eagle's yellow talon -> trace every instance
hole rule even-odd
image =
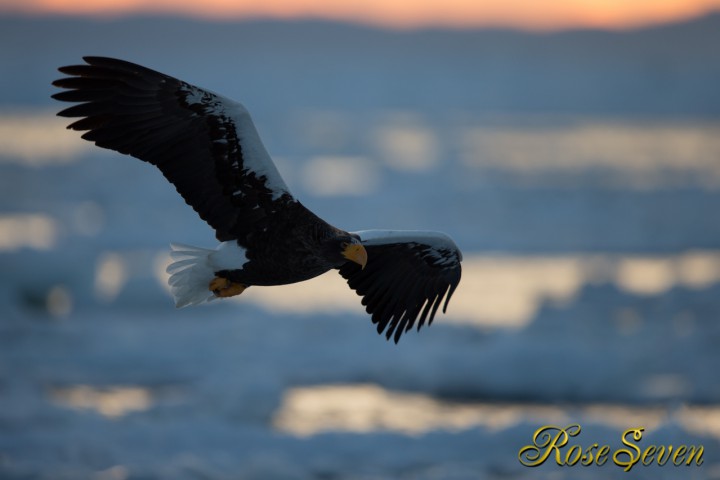
[[[224,290],[230,286],[230,281],[224,278],[220,277],[215,277],[209,284],[209,290],[213,292],[217,297],[221,291]]]
[[[213,292],[216,297],[223,297],[221,298],[229,297],[241,294],[248,287],[245,285],[232,282],[225,278],[220,277],[216,277],[209,283],[209,290]]]

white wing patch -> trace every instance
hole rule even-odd
[[[406,230],[363,230],[365,231],[350,232],[359,236],[364,244],[368,245],[412,242],[423,243],[433,247],[451,247],[457,250],[457,246],[451,237],[441,232],[434,231]]]
[[[361,237],[362,244],[370,246],[375,245],[385,245],[399,243],[414,243],[428,246],[427,253],[436,260],[438,265],[444,266],[451,265],[462,260],[462,254],[452,238],[442,232],[430,231],[398,230],[365,230],[365,231],[350,232]]]
[[[273,191],[273,200],[277,199],[285,193],[289,194],[289,190],[263,144],[249,113],[244,106],[236,102],[227,105],[227,113],[232,119],[236,127],[237,132],[241,145],[244,163],[245,168],[253,172],[259,177],[265,177],[267,187]]]
[[[244,169],[252,172],[259,178],[264,177],[266,186],[273,192],[273,200],[280,198],[284,193],[290,193],[288,188],[263,144],[250,115],[246,108],[240,103],[209,91],[185,84],[184,88],[187,93],[184,100],[190,104],[200,104],[208,114],[229,119],[235,125],[236,133],[240,143]],[[215,143],[227,143],[227,139],[216,139]]]

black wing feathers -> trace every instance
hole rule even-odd
[[[100,146],[130,155],[157,166],[183,197],[214,230],[219,241],[237,239],[241,243],[259,225],[247,220],[261,221],[278,209],[277,203],[293,199],[286,191],[280,196],[267,185],[267,179],[248,168],[234,119],[228,108],[242,107],[177,79],[138,65],[119,60],[100,57],[85,57],[86,65],[61,67],[59,71],[71,76],[54,81],[54,85],[68,90],[53,95],[54,99],[70,102],[84,102],[61,111],[59,116],[81,118],[67,128],[86,131],[82,137]]]
[[[366,311],[371,314],[373,323],[377,324],[378,333],[385,331],[386,338],[393,338],[396,344],[403,333],[408,331],[417,323],[418,331],[426,322],[431,323],[444,299],[443,313],[460,280],[461,272],[459,251],[454,250],[442,251],[421,242],[408,241],[395,243],[377,244],[364,244],[368,254],[368,262],[364,270],[351,261],[340,267],[340,274],[347,280],[350,287],[363,297],[362,304],[366,306]]]

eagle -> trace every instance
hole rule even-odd
[[[313,213],[292,195],[263,144],[248,111],[242,104],[146,67],[114,58],[87,56],[82,64],[58,68],[65,76],[52,84],[64,90],[52,96],[56,100],[76,103],[58,113],[60,117],[79,118],[66,128],[85,132],[81,137],[100,147],[120,152],[156,166],[184,199],[215,232],[219,246],[209,249],[171,243],[171,263],[167,269],[169,286],[177,307],[199,304],[214,299],[238,295],[251,286],[273,286],[305,281],[335,268],[359,296],[379,333],[396,342],[417,323],[418,330],[426,323],[431,324],[441,304],[444,312],[460,281],[462,254],[453,240],[442,232],[369,230],[350,232],[334,227]]]

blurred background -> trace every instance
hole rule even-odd
[[[720,479],[720,61],[720,1],[596,1],[381,2],[271,1],[263,6],[219,1],[139,3],[34,0],[0,5],[0,479],[518,479],[608,478],[622,472],[617,466],[560,468],[552,462],[531,470],[518,463],[518,453],[540,425],[581,423],[580,444],[607,443],[616,449],[626,428],[645,427],[642,444],[704,445],[702,467],[634,467],[633,478]],[[214,246],[214,235],[152,166],[85,143],[54,114],[63,107],[50,99],[58,66],[79,63],[83,54],[113,56],[139,63],[244,102],[292,192],[326,221],[348,230],[379,228],[441,230],[451,235],[464,252],[463,279],[447,311],[431,327],[406,334],[397,346],[378,335],[356,296],[334,271],[301,285],[250,289],[237,299],[176,311],[166,286],[169,242]]]

